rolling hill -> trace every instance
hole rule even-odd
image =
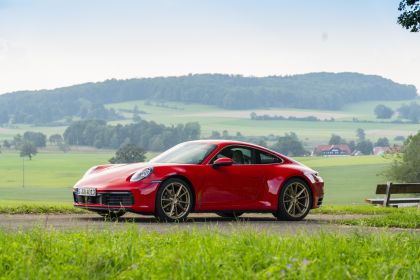
[[[121,118],[113,109],[105,108],[105,104],[137,100],[170,101],[218,106],[225,109],[242,109],[280,107],[307,109],[338,110],[350,103],[374,100],[404,100],[413,99],[418,95],[415,86],[399,84],[379,76],[354,73],[310,73],[299,75],[287,76],[247,77],[236,75],[210,74],[201,74],[176,77],[166,77],[119,80],[114,79],[96,83],[89,83],[50,90],[28,91],[13,92],[0,95],[0,123],[16,123],[43,124],[73,117],[84,119],[94,119],[115,120]]]

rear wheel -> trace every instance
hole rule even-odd
[[[280,193],[278,205],[278,211],[272,214],[278,219],[281,220],[297,221],[301,220],[306,217],[310,210],[311,209],[312,197],[311,191],[307,183],[301,179],[293,179],[285,183]]]
[[[244,212],[230,211],[220,211],[215,213],[221,217],[226,218],[235,218],[240,217],[243,213]]]
[[[106,219],[118,219],[118,218],[123,216],[126,212],[127,211],[121,210],[114,211],[111,210],[107,211],[102,211],[97,213]]]
[[[161,185],[157,194],[156,205],[156,211],[155,215],[158,220],[168,222],[185,221],[188,215],[192,208],[193,202],[193,197],[192,192],[189,185],[183,180],[177,178],[173,178],[166,181]]]

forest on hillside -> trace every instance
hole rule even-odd
[[[412,99],[418,95],[415,86],[399,84],[379,76],[354,73],[310,73],[301,75],[258,77],[246,77],[238,75],[210,74],[200,74],[175,77],[141,78],[137,79],[119,80],[114,79],[96,83],[89,83],[49,90],[29,91],[14,92],[0,95],[0,123],[20,123],[43,124],[74,117],[82,119],[94,119],[111,120],[120,118],[117,112],[105,108],[103,104],[136,100],[175,101],[189,103],[198,103],[217,106],[229,109],[263,108],[274,107],[304,108],[338,110],[348,103],[372,100],[401,100]]]

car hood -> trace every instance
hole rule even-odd
[[[96,187],[100,188],[101,187],[120,185],[125,182],[129,182],[129,177],[135,173],[143,168],[149,167],[170,166],[178,166],[183,164],[159,163],[141,162],[143,163],[121,164],[113,164],[98,166],[89,174],[80,179],[76,184],[75,187],[88,186]]]

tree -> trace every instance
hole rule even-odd
[[[278,141],[273,147],[273,149],[277,151],[286,155],[293,156],[302,156],[306,154],[307,152],[304,148],[302,143],[294,132],[289,133],[291,134],[286,133],[284,137],[279,137]]]
[[[404,143],[400,154],[396,156],[393,163],[389,169],[384,173],[389,180],[403,182],[420,182],[420,174],[419,170],[420,162],[420,131],[414,136],[409,136]]]
[[[141,120],[140,113],[140,112],[137,105],[135,105],[133,109],[133,116],[132,118],[134,122],[139,122]]]
[[[420,28],[420,0],[402,0],[399,5],[399,6],[398,10],[402,12],[398,18],[398,23],[403,27],[408,30],[412,32],[419,32]]]
[[[62,143],[63,141],[63,137],[59,134],[54,134],[50,136],[49,139],[48,139],[51,144],[55,144],[58,145]]]
[[[399,108],[397,110],[399,114],[402,118],[407,119],[413,122],[414,123],[418,123],[420,119],[420,106],[419,104],[415,102],[412,102],[408,105],[404,104]]]
[[[356,135],[357,135],[359,141],[364,141],[365,139],[365,132],[362,128],[358,128],[356,131]]]
[[[367,140],[363,140],[363,141],[358,142],[356,146],[356,149],[363,153],[363,154],[368,155],[372,154],[373,149],[373,145],[371,141]]]
[[[330,140],[329,139],[329,144],[331,145],[346,144],[345,138],[344,140],[341,136],[333,134],[332,133]]]
[[[14,149],[19,150],[20,150],[21,146],[22,146],[23,142],[22,136],[19,134],[18,134],[13,137],[13,143]]]
[[[23,157],[27,157],[31,160],[33,156],[35,156],[37,153],[37,149],[35,145],[32,142],[24,141],[20,148],[20,156]]]
[[[374,146],[383,147],[389,147],[390,145],[388,138],[384,137],[383,138],[379,138],[374,145]]]
[[[392,109],[382,104],[380,104],[375,107],[374,112],[376,116],[377,119],[389,119],[393,116],[394,112]]]
[[[145,151],[141,148],[137,147],[136,145],[130,144],[126,144],[117,150],[115,157],[111,158],[109,162],[114,164],[119,163],[130,163],[141,162],[145,161],[146,157],[145,156]]]
[[[352,141],[349,141],[348,145],[351,151],[353,152],[356,148],[356,144],[354,140],[350,140]]]
[[[4,140],[3,143],[3,147],[7,149],[9,149],[11,146],[10,142],[8,140]]]
[[[46,135],[45,135],[42,133],[38,132],[26,131],[23,136],[24,141],[31,142],[37,147],[45,147],[46,145]]]

